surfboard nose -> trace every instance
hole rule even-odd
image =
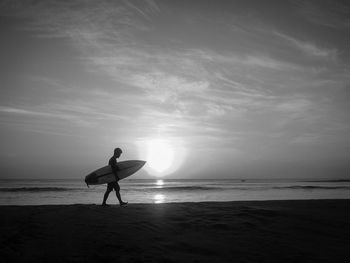
[[[139,169],[141,169],[146,163],[146,161],[140,160],[138,162]]]
[[[136,163],[136,164],[139,168],[139,169],[143,167],[146,163],[146,161],[142,160],[130,160],[135,163]]]

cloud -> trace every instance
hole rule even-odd
[[[292,113],[304,113],[311,108],[312,104],[312,103],[310,100],[297,98],[295,99],[290,99],[287,101],[280,103],[277,106],[276,104],[276,109],[281,112]]]
[[[248,55],[243,61],[243,63],[244,63],[251,66],[255,66],[276,70],[282,70],[282,71],[294,69],[298,69],[298,67],[290,63],[277,60],[269,57],[263,56],[252,56]]]
[[[40,110],[34,111],[36,110],[30,110],[21,108],[17,108],[2,106],[0,106],[0,111],[1,113],[18,115],[22,115],[26,117],[30,116],[32,117],[36,117],[49,119],[53,120],[51,118],[71,121],[73,123],[86,126],[90,126],[91,123],[82,119],[78,116],[74,114],[70,114],[65,111],[51,111],[50,113],[48,109]]]
[[[147,74],[140,75],[142,74],[131,75],[128,84],[139,87],[149,93],[150,99],[154,99],[158,100],[163,103],[172,101],[177,100],[181,97],[193,94],[198,95],[204,92],[208,89],[209,83],[205,81],[192,81],[182,77],[174,75],[167,74],[164,72],[159,71],[153,72]]]
[[[324,81],[325,85],[318,85],[321,78],[335,78],[333,70],[326,66],[321,73],[316,71],[320,65],[314,63],[315,68],[294,61],[294,53],[288,57],[279,56],[279,52],[268,52],[273,49],[298,51],[297,58],[302,54],[314,61],[318,59],[337,59],[338,50],[322,47],[309,40],[303,41],[282,33],[274,33],[271,28],[262,26],[259,30],[254,30],[253,23],[238,32],[243,36],[240,41],[249,43],[249,47],[242,52],[239,45],[227,48],[215,44],[208,46],[165,45],[161,38],[149,41],[147,39],[162,33],[152,21],[153,17],[161,11],[154,1],[139,2],[135,1],[86,1],[64,2],[60,1],[28,2],[19,1],[17,10],[12,9],[12,14],[30,22],[24,27],[38,37],[61,38],[69,43],[79,52],[80,59],[92,74],[110,78],[115,82],[109,89],[95,88],[79,88],[60,81],[39,77],[35,80],[56,89],[69,90],[71,95],[68,100],[53,96],[43,105],[16,105],[0,108],[1,113],[45,118],[62,119],[75,125],[105,126],[109,127],[111,134],[122,129],[128,130],[128,136],[145,137],[160,133],[171,136],[181,136],[191,138],[198,136],[215,143],[219,140],[227,144],[232,140],[243,137],[234,132],[245,130],[246,134],[251,130],[257,130],[255,135],[283,129],[289,125],[296,125],[296,119],[313,116],[314,102],[303,96],[303,92],[309,91],[314,96],[310,88],[324,86],[330,81]],[[282,123],[281,118],[285,125],[274,126],[275,122]],[[257,41],[244,38],[247,34]],[[75,90],[79,96],[71,96]],[[231,37],[235,38],[236,29]]]
[[[328,49],[319,47],[314,44],[310,42],[302,41],[284,34],[276,32],[275,34],[285,40],[292,46],[307,55],[313,57],[323,58],[327,59],[336,60],[338,52],[336,49]]]
[[[10,115],[14,115],[23,116],[28,121],[38,119],[44,119],[47,126],[55,125],[57,120],[65,121],[70,123],[70,125],[81,127],[95,127],[100,122],[111,122],[115,121],[122,122],[127,122],[130,118],[126,115],[120,112],[114,114],[113,109],[107,110],[104,106],[106,102],[95,103],[92,106],[90,102],[67,100],[64,102],[61,101],[55,102],[50,101],[44,104],[38,105],[30,105],[24,106],[16,105],[18,107],[0,106],[0,113]],[[19,121],[15,117],[12,121]]]
[[[111,52],[111,56],[97,57],[92,58],[92,62],[116,81],[133,89],[137,88],[140,92],[144,93],[143,102],[154,107],[154,102],[164,106],[157,109],[171,114],[180,113],[187,117],[190,115],[208,117],[218,114],[219,110],[215,105],[225,103],[219,107],[226,109],[220,111],[222,115],[242,111],[237,107],[246,107],[257,106],[263,99],[271,99],[272,94],[253,83],[247,85],[245,80],[237,81],[234,76],[229,76],[233,73],[242,79],[245,69],[258,67],[263,69],[284,71],[296,69],[292,65],[264,57],[259,56],[242,59],[231,53],[224,56],[210,50],[194,49],[182,51],[174,50],[165,52],[161,50],[156,51],[151,48],[147,50],[136,47],[124,47],[119,53]],[[228,70],[232,71],[227,74]]]
[[[138,12],[144,17],[147,19],[150,19],[150,17],[149,13],[155,13],[160,11],[159,7],[156,2],[152,0],[138,1],[139,2],[134,1],[130,1],[124,0],[123,3],[127,6],[128,6],[132,9],[136,10]]]
[[[52,0],[44,1],[28,1],[24,2],[20,1],[3,1],[1,14],[7,16],[25,18],[29,22],[21,28],[30,31],[39,37],[60,38],[65,38],[70,40],[81,48],[90,48],[103,42],[110,45],[123,44],[128,40],[131,45],[132,38],[130,34],[134,30],[141,31],[148,30],[144,19],[153,13],[159,11],[155,2],[151,0],[130,3],[130,1],[89,1],[56,1]]]
[[[26,115],[43,116],[51,116],[53,115],[43,112],[38,112],[22,109],[17,108],[7,107],[0,106],[0,112],[7,113],[19,114]]]

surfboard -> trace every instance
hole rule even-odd
[[[100,168],[89,174],[85,177],[85,181],[87,185],[96,185],[103,184],[111,182],[116,181],[116,179],[111,166],[108,165],[101,168]],[[143,167],[146,162],[147,161],[137,160],[129,160],[125,161],[122,161],[117,163],[118,168],[119,168],[118,172],[118,176],[120,180],[125,178],[133,174]]]

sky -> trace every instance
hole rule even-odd
[[[115,146],[123,149],[121,160],[161,158],[159,162],[170,162],[169,167],[158,174],[148,166],[132,178],[215,178],[305,178],[324,179],[350,178],[350,42],[350,4],[346,1],[278,1],[189,0],[85,1],[5,1],[0,2],[0,156],[1,178],[82,178],[88,173],[106,164]]]

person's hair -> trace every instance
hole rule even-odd
[[[114,155],[121,154],[122,152],[123,151],[119,148],[115,148],[114,151]]]

